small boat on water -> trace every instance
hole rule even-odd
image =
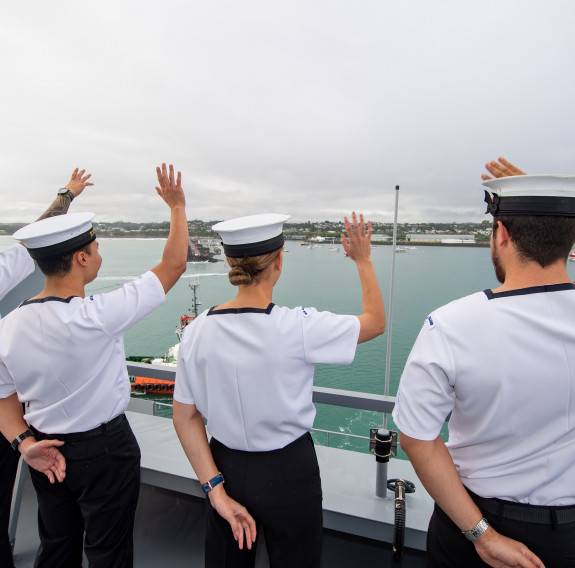
[[[169,348],[168,353],[162,357],[136,356],[127,357],[126,360],[130,361],[176,368],[182,334],[186,326],[190,324],[198,315],[198,306],[202,304],[197,300],[197,289],[200,285],[196,283],[190,283],[190,287],[192,291],[192,306],[190,310],[192,314],[184,314],[179,318],[180,322],[175,331],[178,337],[178,343]],[[173,396],[175,382],[165,379],[157,379],[146,377],[130,375],[131,391],[138,394],[168,395]]]
[[[570,261],[575,261],[575,250],[572,250],[569,255],[569,257],[568,257]]]
[[[175,382],[166,380],[146,377],[139,377],[130,375],[130,383],[132,392],[144,394],[165,395],[173,396],[175,384]]]

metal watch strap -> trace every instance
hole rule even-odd
[[[490,525],[487,520],[483,517],[473,528],[467,531],[462,531],[462,533],[468,540],[472,542],[474,541],[486,532]]]
[[[221,483],[225,481],[223,476],[220,471],[218,474],[207,482],[201,485],[202,491],[207,495],[209,491],[210,491],[216,486]]]
[[[65,195],[69,196],[70,200],[73,201],[74,197],[74,195],[69,188],[63,187],[58,190],[58,194],[61,195]]]
[[[18,451],[18,448],[21,442],[25,439],[29,437],[34,437],[34,436],[33,432],[29,429],[24,432],[18,436],[11,442],[11,446],[14,451]]]

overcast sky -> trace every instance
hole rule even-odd
[[[92,172],[95,185],[72,205],[74,211],[94,211],[99,221],[164,221],[170,212],[155,193],[155,165],[167,160],[182,171],[189,219],[215,220],[268,211],[291,214],[294,220],[336,220],[356,208],[377,221],[392,222],[395,184],[401,185],[399,221],[483,221],[481,175],[483,162],[502,154],[532,173],[575,173],[575,75],[573,71],[575,4],[572,0],[395,0],[97,0],[38,0],[3,3],[0,24],[0,199],[0,222],[32,221],[40,214],[77,165]]]

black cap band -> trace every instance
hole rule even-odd
[[[76,251],[90,243],[96,239],[96,235],[94,230],[92,227],[90,230],[77,236],[63,242],[48,246],[34,249],[28,247],[28,251],[31,257],[35,259],[58,255],[68,254]]]
[[[502,216],[575,216],[575,198],[571,197],[541,196],[531,196],[527,197],[523,196],[501,197],[494,193],[492,196],[485,190],[485,201],[487,205],[486,213]]]
[[[283,246],[285,241],[283,233],[279,235],[267,240],[252,243],[232,245],[222,243],[225,255],[232,258],[239,258],[245,256],[257,256],[277,250]]]

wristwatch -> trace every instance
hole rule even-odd
[[[487,520],[483,517],[473,528],[467,531],[462,531],[462,533],[469,541],[473,542],[482,535],[483,535],[490,526]]]
[[[74,199],[74,194],[68,188],[64,187],[58,190],[58,194],[61,195],[67,195],[69,196],[71,201]]]
[[[11,446],[14,451],[18,451],[18,448],[21,442],[25,439],[29,437],[34,437],[34,436],[33,432],[29,429],[24,432],[18,436],[11,442]]]
[[[216,486],[221,483],[225,481],[223,476],[220,472],[217,475],[204,484],[201,485],[202,491],[207,495],[209,491],[210,491]]]

